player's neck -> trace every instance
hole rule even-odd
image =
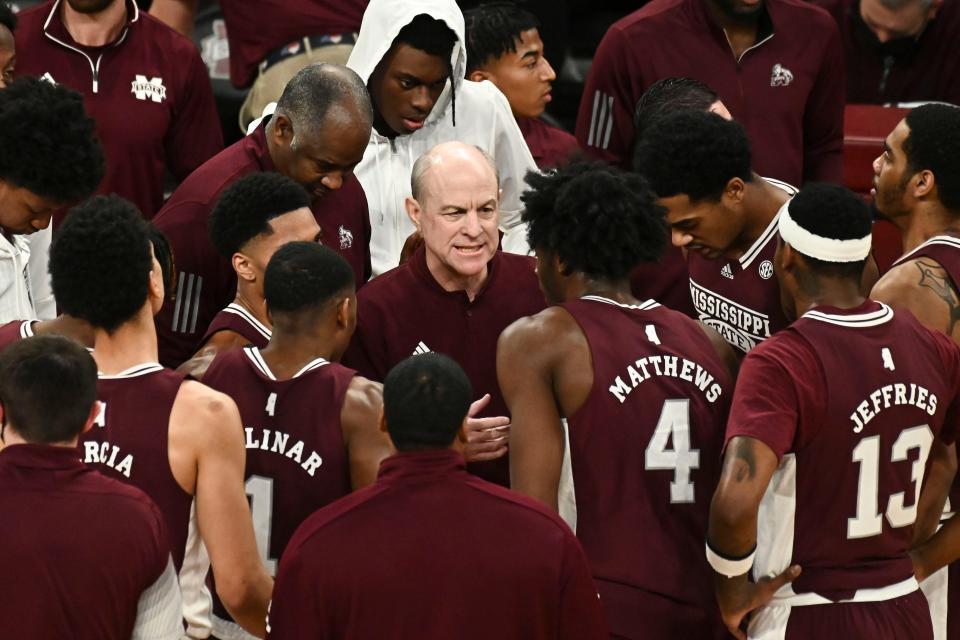
[[[796,305],[798,317],[817,306],[827,306],[842,309],[852,309],[858,307],[864,303],[866,299],[860,289],[859,282],[853,281],[848,278],[819,278],[815,290],[799,293],[796,299]]]
[[[108,45],[116,40],[127,23],[127,10],[125,0],[115,0],[109,6],[102,11],[92,14],[85,14],[73,10],[68,2],[62,2],[62,20],[69,34],[79,44],[90,47],[98,47]]]
[[[932,237],[939,235],[948,235],[960,237],[960,217],[939,205],[932,203],[919,203],[910,215],[893,220],[901,229],[904,253],[911,251]],[[898,224],[899,220],[904,220],[904,225]]]
[[[593,296],[605,298],[622,304],[633,305],[643,302],[633,296],[630,284],[627,280],[616,281],[597,279],[583,280],[579,285],[575,285],[568,299],[574,299],[586,296]]]
[[[139,314],[124,324],[111,334],[100,328],[94,330],[94,347],[93,356],[100,373],[114,375],[140,364],[158,362],[158,345],[155,327],[147,306]]]
[[[252,286],[245,286],[239,283],[234,302],[249,312],[261,323],[268,328],[272,327],[267,310],[265,301],[261,292],[252,292]]]
[[[261,350],[261,354],[271,371],[278,380],[289,379],[309,363],[319,358],[331,361],[339,360],[338,354],[334,354],[332,337],[324,331],[290,333],[282,331],[275,331],[267,347]]]
[[[747,218],[741,238],[738,244],[741,254],[751,247],[769,226],[782,206],[789,200],[790,196],[783,190],[770,184],[759,175],[753,173],[753,181],[749,184],[744,208],[747,213]]]

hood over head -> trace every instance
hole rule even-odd
[[[418,15],[423,14],[442,21],[456,34],[457,40],[451,53],[452,76],[427,118],[427,124],[443,117],[451,100],[451,83],[458,94],[464,81],[466,65],[465,26],[462,12],[454,0],[371,0],[363,16],[360,32],[346,66],[352,69],[367,83],[373,71],[389,50],[400,31]]]

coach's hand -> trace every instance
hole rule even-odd
[[[504,416],[481,418],[473,417],[489,404],[491,398],[490,394],[486,394],[471,404],[466,423],[466,431],[467,441],[464,451],[464,455],[467,462],[478,462],[498,459],[507,453],[509,437],[510,419]]]
[[[801,572],[800,566],[793,565],[777,576],[763,579],[756,583],[749,582],[746,574],[732,578],[728,578],[715,574],[717,596],[723,622],[731,634],[740,640],[746,640],[747,636],[743,627],[748,614],[770,602],[775,594],[781,587],[797,578]]]

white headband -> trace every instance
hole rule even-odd
[[[860,261],[866,259],[871,249],[871,233],[859,239],[851,239],[843,240],[827,238],[816,235],[798,225],[789,215],[790,200],[780,208],[778,226],[779,234],[783,241],[804,255],[827,262],[843,263]]]

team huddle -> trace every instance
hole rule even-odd
[[[211,638],[632,639],[813,638],[938,640],[960,638],[960,485],[955,444],[960,431],[960,110],[944,103],[916,107],[891,131],[875,164],[872,204],[841,186],[811,181],[801,188],[758,174],[747,134],[705,85],[678,78],[657,86],[640,102],[630,171],[579,158],[540,172],[504,99],[462,57],[463,17],[454,4],[431,0],[450,15],[427,15],[413,3],[372,0],[349,65],[313,64],[297,72],[244,138],[190,172],[150,223],[137,205],[115,194],[88,197],[103,177],[103,155],[79,96],[62,86],[22,77],[0,92],[0,133],[31,151],[0,162],[1,249],[19,253],[1,292],[0,388],[0,638]],[[80,201],[59,222],[44,266],[58,316],[35,320],[42,283],[31,282],[29,234],[47,229],[53,209]],[[871,242],[877,218],[890,220],[902,234],[904,254],[882,273]],[[419,91],[427,106],[404,112],[395,87]]]

